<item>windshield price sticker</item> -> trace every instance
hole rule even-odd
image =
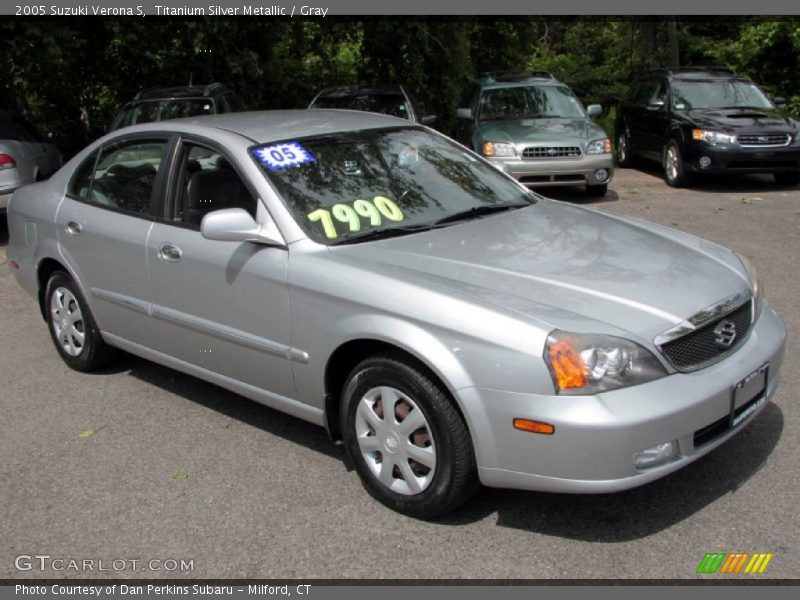
[[[384,218],[390,221],[399,222],[404,220],[404,214],[394,201],[382,196],[375,196],[371,201],[359,199],[351,203],[338,203],[327,209],[320,208],[306,215],[311,222],[321,222],[324,233],[328,239],[336,239],[339,234],[333,219],[346,226],[350,232],[356,232],[362,230],[362,219],[368,221],[368,226],[372,228],[379,227],[383,222]]]
[[[316,161],[312,154],[297,142],[288,142],[253,149],[252,153],[262,164],[271,170],[275,170],[297,166]]]

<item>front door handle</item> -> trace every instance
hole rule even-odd
[[[73,221],[69,221],[66,225],[66,230],[68,234],[73,235],[79,235],[82,231],[82,226],[80,223]]]
[[[173,244],[169,243],[162,243],[159,248],[159,258],[167,262],[177,262],[181,259],[182,255],[181,249]]]

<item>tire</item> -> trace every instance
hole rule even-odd
[[[608,187],[608,184],[602,184],[600,185],[587,185],[585,190],[588,195],[594,197],[602,197],[606,195]]]
[[[364,486],[370,495],[393,510],[416,518],[432,519],[455,509],[471,498],[478,488],[476,463],[470,436],[466,426],[449,395],[424,368],[400,354],[385,354],[366,359],[354,368],[345,385],[342,398],[341,425],[346,450]],[[386,422],[383,408],[390,399],[394,407],[393,420]]]
[[[627,133],[623,130],[617,135],[617,163],[620,167],[627,168],[634,167],[635,161],[630,151],[630,141]]]
[[[785,172],[783,173],[774,173],[773,176],[777,184],[782,185],[797,185],[800,180],[800,173],[796,172]]]
[[[62,360],[72,369],[84,372],[94,371],[110,363],[116,357],[116,351],[104,342],[87,304],[79,289],[70,276],[58,270],[50,278],[46,287],[45,298],[45,309],[49,331],[54,344]]]
[[[664,151],[663,160],[664,175],[666,183],[672,187],[685,187],[690,181],[690,175],[684,169],[684,163],[677,142],[671,140],[667,145]]]

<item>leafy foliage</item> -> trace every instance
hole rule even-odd
[[[647,69],[670,64],[669,20],[578,17],[551,19],[533,16],[512,18],[382,18],[302,20],[130,18],[0,19],[4,49],[0,56],[0,107],[20,110],[45,131],[54,132],[63,151],[70,156],[98,134],[135,92],[146,87],[225,81],[253,108],[304,108],[321,88],[341,83],[398,82],[415,94],[426,112],[439,115],[438,127],[448,132],[472,80],[482,72],[519,72],[529,69],[546,69],[570,85],[585,103],[600,102],[610,111],[635,77]],[[786,97],[788,111],[800,116],[800,21],[796,18],[684,18],[675,24],[681,64],[712,64],[727,66],[755,78],[771,95]],[[600,122],[611,123],[608,112]]]

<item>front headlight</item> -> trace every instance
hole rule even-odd
[[[660,362],[647,350],[634,342],[621,338],[611,336],[588,334],[576,334],[555,330],[548,338],[545,350],[545,361],[549,368],[557,394],[586,395],[644,383],[666,375],[666,371]]]
[[[482,147],[483,155],[486,157],[512,157],[516,156],[516,151],[514,145],[510,143],[498,142],[492,142],[486,141]]]
[[[736,143],[736,136],[714,131],[699,129],[693,129],[692,134],[693,141],[704,141],[713,144],[732,144]]]
[[[605,138],[603,139],[595,140],[591,142],[587,145],[586,154],[607,154],[611,153],[612,149],[611,142],[609,138]]]
[[[753,322],[757,319],[760,314],[763,298],[763,287],[759,279],[755,268],[751,261],[745,257],[737,253],[735,253],[744,267],[750,280],[751,285],[753,289],[753,299],[754,303],[753,310]]]

